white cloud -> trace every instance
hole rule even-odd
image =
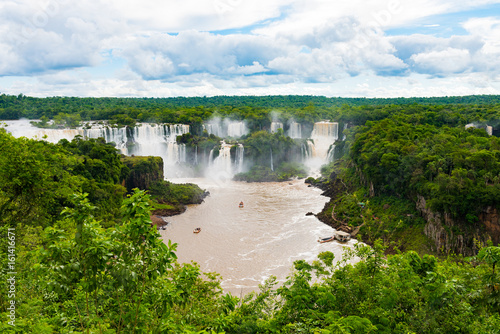
[[[270,87],[277,92],[292,91],[302,85],[318,86],[322,92],[342,82],[353,84],[355,78],[368,76],[372,80],[406,80],[416,74],[456,78],[479,74],[464,83],[460,87],[479,87],[481,78],[498,81],[500,68],[500,21],[498,17],[469,19],[462,23],[467,35],[442,38],[426,35],[385,36],[384,29],[406,27],[432,15],[469,10],[480,6],[500,3],[496,0],[463,1],[441,0],[370,0],[333,1],[323,0],[256,0],[252,2],[240,0],[194,0],[178,1],[148,0],[140,2],[129,0],[83,0],[76,2],[65,0],[49,0],[42,2],[31,0],[5,0],[0,5],[0,76],[16,76],[16,84],[0,84],[1,92],[21,86],[24,79],[29,92],[50,92],[51,84],[55,92],[69,91],[79,95],[126,94],[136,95],[181,94],[209,94],[241,91],[247,93]],[[117,60],[121,60],[121,68],[111,67]],[[364,84],[354,94],[368,90]],[[237,33],[231,31],[214,32],[229,29],[242,29]],[[414,85],[408,91],[418,92]]]
[[[446,50],[438,51],[434,51],[412,55],[411,59],[415,64],[417,71],[421,73],[431,73],[437,75],[443,75],[453,73],[461,73],[468,69],[471,61],[470,55],[467,50],[448,48]]]

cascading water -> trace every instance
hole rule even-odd
[[[186,163],[186,149],[185,144],[177,144],[176,140],[177,136],[184,134],[189,132],[189,125],[180,124],[164,125],[141,124],[141,125],[133,128],[133,145],[129,145],[128,154],[151,156],[158,156],[162,157],[164,164],[164,173],[166,177],[173,177],[178,175],[182,170],[178,168],[178,163]]]
[[[127,135],[127,128],[117,128],[105,126],[101,124],[89,123],[83,128],[71,129],[43,129],[37,128],[31,125],[28,120],[15,121],[7,122],[7,131],[11,132],[15,137],[25,136],[23,137],[42,139],[55,143],[62,139],[72,140],[75,136],[79,135],[85,138],[104,138],[106,142],[114,142],[122,154],[129,155],[159,156],[163,158],[164,164],[164,173],[166,177],[173,177],[178,176],[180,171],[177,165],[186,161],[186,148],[184,144],[177,144],[176,140],[177,136],[190,132],[190,126],[183,124],[161,125],[155,125],[144,123],[130,129],[130,131]]]
[[[235,138],[239,138],[244,135],[248,134],[248,130],[245,122],[241,121],[234,121],[227,119],[214,118],[208,122],[203,125],[203,129],[207,131],[208,134],[212,134],[219,137],[223,138],[230,137]]]
[[[236,149],[236,154],[235,161],[236,165],[235,168],[237,173],[241,173],[243,172],[244,154],[244,147],[242,144],[238,144],[238,146]]]
[[[271,148],[270,153],[270,158],[271,170],[274,171],[273,159],[272,150]]]
[[[232,174],[232,167],[230,151],[231,149],[231,145],[224,142],[222,142],[218,157],[214,159],[214,165],[217,169],[226,171],[227,172]]]
[[[212,134],[219,137],[224,137],[224,133],[223,135],[222,130],[220,123],[207,123],[203,125],[203,130],[206,130],[208,134]]]
[[[288,132],[288,136],[295,139],[298,139],[302,138],[301,129],[301,124],[296,122],[291,122],[290,125]]]
[[[126,128],[112,128],[94,124],[91,128],[83,128],[83,138],[98,138],[103,137],[107,143],[115,142],[116,148],[120,150],[122,154],[127,154],[127,144],[128,140]]]
[[[308,142],[312,153],[312,158],[305,163],[311,168],[318,171],[321,166],[329,161],[329,152],[334,152],[334,144],[338,137],[338,122],[330,122],[322,121],[314,124],[313,131],[311,135],[312,142]],[[331,157],[333,157],[333,153],[331,153]]]
[[[301,155],[303,160],[306,161],[310,158],[312,157],[310,146],[309,144],[313,144],[308,142],[306,145],[306,143],[302,143],[301,146]]]
[[[210,150],[208,167],[205,172],[205,176],[209,178],[216,178],[222,175],[224,176],[224,179],[230,179],[235,175],[233,174],[244,172],[244,146],[241,144],[237,144],[233,157],[231,157],[231,149],[233,145],[228,144],[223,140],[220,145],[219,151],[219,155],[214,158],[214,149]]]
[[[213,164],[214,157],[213,159],[214,153],[214,149],[211,149],[209,153],[208,162],[208,164],[209,166]]]
[[[248,131],[244,122],[227,122],[227,136],[229,137],[238,138],[246,134],[247,134]]]
[[[271,125],[271,133],[274,133],[278,131],[278,129],[283,129],[283,123],[279,122],[272,122]]]

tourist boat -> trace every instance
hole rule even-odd
[[[201,232],[201,228],[197,227],[199,228],[195,228],[193,231],[193,233],[200,233]]]
[[[349,233],[341,231],[336,231],[334,236],[336,240],[340,241],[341,242],[346,242],[350,240],[351,236]]]
[[[243,202],[240,202],[239,204],[239,208],[243,208],[244,206]]]
[[[329,242],[335,240],[335,236],[331,236],[331,237],[322,238],[317,241],[321,243]]]

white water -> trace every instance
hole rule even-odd
[[[301,124],[296,122],[291,122],[290,125],[288,132],[288,136],[295,139],[300,139],[302,138],[301,129]]]
[[[220,118],[216,118],[203,125],[203,129],[207,131],[209,135],[210,134],[214,134],[216,136],[223,138],[227,137],[238,138],[248,133],[248,130],[244,121],[232,121],[228,119],[221,120]]]
[[[227,133],[228,137],[238,138],[248,133],[248,129],[246,128],[246,124],[243,122],[229,122],[227,126]]]
[[[186,149],[185,144],[176,144],[176,137],[189,132],[189,125],[179,124],[164,125],[146,124],[148,123],[140,124],[132,129],[132,137],[127,137],[127,128],[113,128],[94,123],[90,129],[81,128],[73,129],[43,129],[32,126],[29,120],[19,120],[15,121],[4,121],[7,125],[6,129],[16,137],[24,137],[43,140],[50,142],[55,143],[62,139],[66,139],[70,141],[77,135],[87,138],[96,138],[103,137],[106,142],[114,142],[123,155],[144,155],[159,156],[163,158],[164,166],[164,173],[166,177],[178,177],[183,176],[183,171],[186,170],[179,165],[186,162]]]
[[[222,142],[220,147],[219,154],[210,164],[209,169],[206,173],[210,173],[214,171],[223,171],[233,176],[233,171],[230,153],[231,145],[224,142]],[[213,158],[213,153],[211,150],[211,154]]]
[[[238,144],[238,146],[236,150],[236,155],[235,159],[236,163],[236,168],[235,168],[237,173],[242,173],[244,170],[244,147],[242,144]]]
[[[315,123],[311,136],[312,142],[308,142],[310,151],[312,152],[312,158],[306,161],[306,163],[312,170],[318,170],[324,164],[329,162],[333,157],[334,144],[338,137],[338,122],[326,122],[324,121]]]
[[[278,131],[278,129],[283,129],[283,124],[280,122],[272,122],[271,125],[271,132],[274,133]]]
[[[165,241],[169,239],[178,244],[177,254],[180,263],[197,262],[203,271],[214,271],[222,274],[222,285],[225,291],[237,295],[258,289],[258,285],[273,274],[282,283],[289,274],[294,261],[301,259],[312,261],[323,251],[332,251],[338,261],[342,257],[343,246],[351,246],[357,241],[350,241],[346,244],[332,242],[320,244],[317,239],[332,235],[334,230],[320,222],[316,217],[304,215],[310,211],[316,213],[320,211],[328,199],[320,195],[321,190],[307,186],[302,180],[278,183],[249,183],[215,178],[172,180],[176,182],[192,182],[209,191],[210,195],[201,205],[190,205],[185,213],[168,218],[169,224],[165,231],[160,231]],[[201,233],[193,234],[193,228],[201,227]],[[244,202],[244,208],[237,207],[240,201]]]

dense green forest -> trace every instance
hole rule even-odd
[[[370,246],[359,244],[340,261],[335,263],[331,252],[322,253],[313,264],[298,260],[286,284],[279,286],[271,277],[257,293],[238,297],[223,293],[216,273],[202,273],[196,264],[177,264],[174,244],[165,244],[150,221],[151,210],[168,210],[172,206],[202,201],[205,192],[193,185],[177,186],[159,179],[160,160],[152,158],[125,158],[101,139],[62,141],[58,145],[24,138],[16,139],[0,128],[0,256],[1,262],[0,305],[2,333],[317,333],[499,333],[500,323],[500,249],[493,219],[487,227],[485,209],[500,207],[500,141],[498,137],[500,106],[497,96],[448,97],[424,99],[353,99],[293,96],[147,99],[100,98],[37,98],[1,95],[0,100],[0,119],[40,118],[43,126],[49,126],[48,119],[61,126],[74,126],[84,120],[110,120],[117,126],[129,126],[143,121],[191,124],[193,133],[177,137],[181,143],[211,151],[221,139],[202,131],[201,124],[215,116],[247,121],[251,133],[240,139],[257,167],[237,176],[242,180],[279,180],[281,176],[304,175],[300,165],[291,164],[290,156],[296,155],[303,143],[286,136],[284,131],[268,132],[272,120],[301,122],[312,130],[312,123],[325,119],[349,125],[335,144],[335,162],[323,167],[323,178],[307,180],[323,188],[332,199],[318,217],[333,226],[354,232]],[[462,240],[464,257],[451,242],[448,249],[437,249],[431,234],[424,231],[429,222],[420,210],[429,210],[448,219],[443,229],[451,239]],[[16,327],[9,325],[12,287],[10,271],[13,239],[15,243],[15,277]],[[493,137],[486,134],[485,125],[493,126]],[[132,188],[138,183],[150,193]],[[273,149],[273,165],[266,159]],[[357,258],[359,262],[349,264],[349,258]],[[477,127],[464,128],[471,122]],[[427,206],[418,208],[424,199]]]
[[[2,94],[0,98],[0,120],[10,120],[23,118],[40,119],[44,116],[48,119],[55,120],[61,124],[74,125],[83,120],[110,120],[119,125],[131,125],[133,121],[193,124],[193,134],[201,135],[201,123],[215,116],[227,117],[238,120],[247,119],[251,132],[268,128],[276,113],[276,118],[285,123],[291,118],[301,123],[311,123],[323,119],[345,120],[357,125],[363,124],[368,120],[384,119],[388,114],[399,111],[414,113],[425,108],[441,114],[442,121],[466,123],[494,120],[498,121],[500,96],[491,95],[455,97],[375,99],[359,98],[329,98],[317,96],[236,96],[157,98],[87,98],[65,97],[37,98],[22,95],[12,96]]]

